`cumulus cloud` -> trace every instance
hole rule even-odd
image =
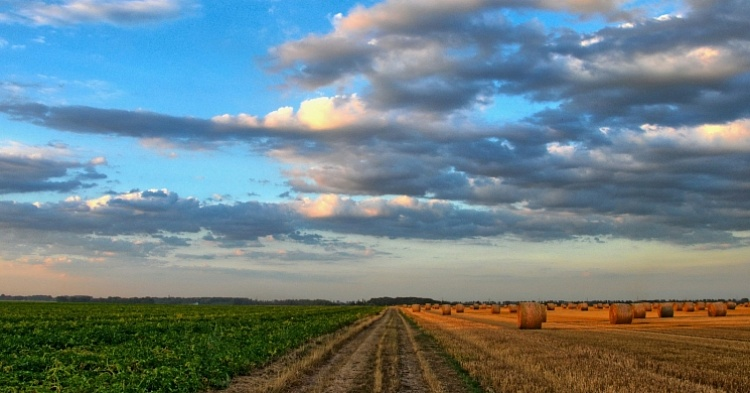
[[[529,240],[569,239],[580,236],[659,240],[677,243],[745,244],[734,232],[749,230],[746,168],[750,167],[750,60],[750,23],[742,16],[747,7],[743,1],[688,2],[681,17],[639,17],[643,10],[591,32],[546,27],[541,20],[519,22],[508,13],[533,8],[614,19],[626,17],[622,1],[475,1],[460,2],[436,1],[388,1],[368,7],[361,6],[333,18],[332,32],[281,44],[269,53],[269,70],[286,75],[288,85],[312,90],[333,87],[342,93],[331,97],[319,96],[264,114],[220,114],[208,120],[149,112],[11,102],[0,104],[0,110],[11,119],[65,131],[134,137],[162,147],[184,148],[239,141],[284,164],[287,184],[300,198],[275,204],[204,204],[163,191],[135,192],[61,204],[46,213],[60,215],[63,207],[87,212],[77,216],[81,228],[122,233],[190,232],[209,230],[227,243],[303,230],[428,239],[508,235]],[[483,116],[501,95],[547,106],[519,121],[488,121]],[[98,223],[93,217],[120,219],[114,227]],[[39,179],[52,178],[39,169]]]
[[[117,25],[132,25],[176,18],[185,14],[195,4],[187,0],[127,0],[123,1],[101,0],[67,0],[62,2],[51,3],[38,1],[32,1],[17,3],[10,11],[0,15],[0,22],[15,22],[36,25],[48,25],[57,26],[87,23],[107,23]]]

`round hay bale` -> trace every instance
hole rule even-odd
[[[603,309],[603,304],[601,303],[597,303],[595,307],[597,309]]]
[[[449,304],[445,304],[441,306],[442,315],[451,315],[451,305]]]
[[[737,305],[736,302],[731,301],[726,303],[728,311],[729,310],[735,310]]]
[[[575,309],[577,308],[577,304],[575,303],[569,302],[567,306],[568,309]]]
[[[441,308],[442,307],[438,304],[433,304],[432,307],[432,309],[436,310],[440,310]]]
[[[463,313],[464,311],[465,306],[463,304],[459,303],[460,304],[457,304],[455,308],[457,313]]]
[[[637,303],[633,305],[633,318],[636,319],[642,319],[646,317],[646,307],[644,303]]]
[[[684,302],[682,307],[682,311],[689,312],[694,312],[695,310],[695,304],[692,302]]]
[[[614,303],[610,305],[609,312],[609,316],[610,324],[631,324],[633,319],[633,306],[629,304],[621,303]]]
[[[658,317],[661,318],[670,318],[674,316],[674,309],[672,304],[668,303],[664,303],[662,304],[658,304],[656,309]]]
[[[510,305],[508,305],[509,311],[511,313],[517,313],[518,309],[518,305],[512,304]]]
[[[548,311],[554,311],[556,308],[556,304],[550,302],[549,304],[548,302],[546,306]]]
[[[642,303],[646,311],[649,312],[653,311],[653,308],[651,303],[649,302],[645,302],[647,303]]]
[[[709,317],[719,317],[726,316],[727,312],[727,307],[725,303],[721,302],[714,302],[712,303],[708,303],[706,307],[707,311]]]
[[[491,309],[491,313],[494,314],[500,314],[501,312],[501,305],[499,304],[493,304]]]
[[[431,311],[432,307],[431,303],[427,303],[424,305],[424,309],[429,311],[430,309]]]
[[[517,320],[519,329],[541,329],[544,317],[543,312],[545,309],[539,304],[535,302],[520,302],[517,307]]]
[[[478,303],[474,303],[472,307],[473,307],[474,310],[478,310],[480,309],[480,305]]]
[[[589,307],[588,303],[582,302],[584,303],[579,303],[577,307],[580,311],[588,311]]]
[[[412,312],[420,312],[421,310],[421,306],[418,304],[413,304],[412,307]]]
[[[706,309],[706,303],[704,302],[696,302],[695,305],[695,310],[698,311],[702,311]]]

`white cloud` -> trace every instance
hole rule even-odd
[[[691,127],[672,127],[648,124],[641,125],[642,134],[635,134],[630,136],[641,143],[646,143],[650,144],[667,142],[691,150],[695,148],[712,151],[739,152],[750,152],[750,119],[741,119],[723,124],[707,124]]]
[[[12,13],[6,13],[4,19],[13,21],[38,25],[54,25],[52,26],[87,23],[136,24],[146,22],[150,22],[178,17],[186,11],[191,2],[179,0],[125,0],[121,1],[109,0],[69,0],[62,3],[50,4],[38,2],[29,2],[22,5]]]
[[[372,124],[383,120],[383,116],[379,113],[367,110],[363,101],[356,95],[341,95],[330,97],[320,97],[306,100],[300,103],[299,109],[295,112],[293,107],[289,106],[280,108],[267,114],[262,118],[242,113],[233,116],[228,114],[218,115],[211,118],[212,122],[223,125],[257,128],[255,127],[282,128],[299,128],[320,131],[337,129],[357,125]]]

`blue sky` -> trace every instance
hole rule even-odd
[[[320,298],[348,300],[378,296],[424,296],[459,300],[744,297],[750,270],[750,176],[750,27],[744,17],[750,10],[745,1],[646,1],[516,0],[335,2],[317,1],[64,0],[0,2],[0,229],[0,292],[17,294],[89,294],[99,296],[239,296],[255,298]]]

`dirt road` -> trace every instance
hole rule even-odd
[[[429,338],[413,328],[395,308],[389,308],[378,318],[350,328],[336,335],[324,339],[313,346],[302,350],[248,376],[235,379],[226,393],[247,392],[283,392],[287,393],[308,392],[432,392],[460,393],[468,391],[461,377],[448,362],[438,346]]]

